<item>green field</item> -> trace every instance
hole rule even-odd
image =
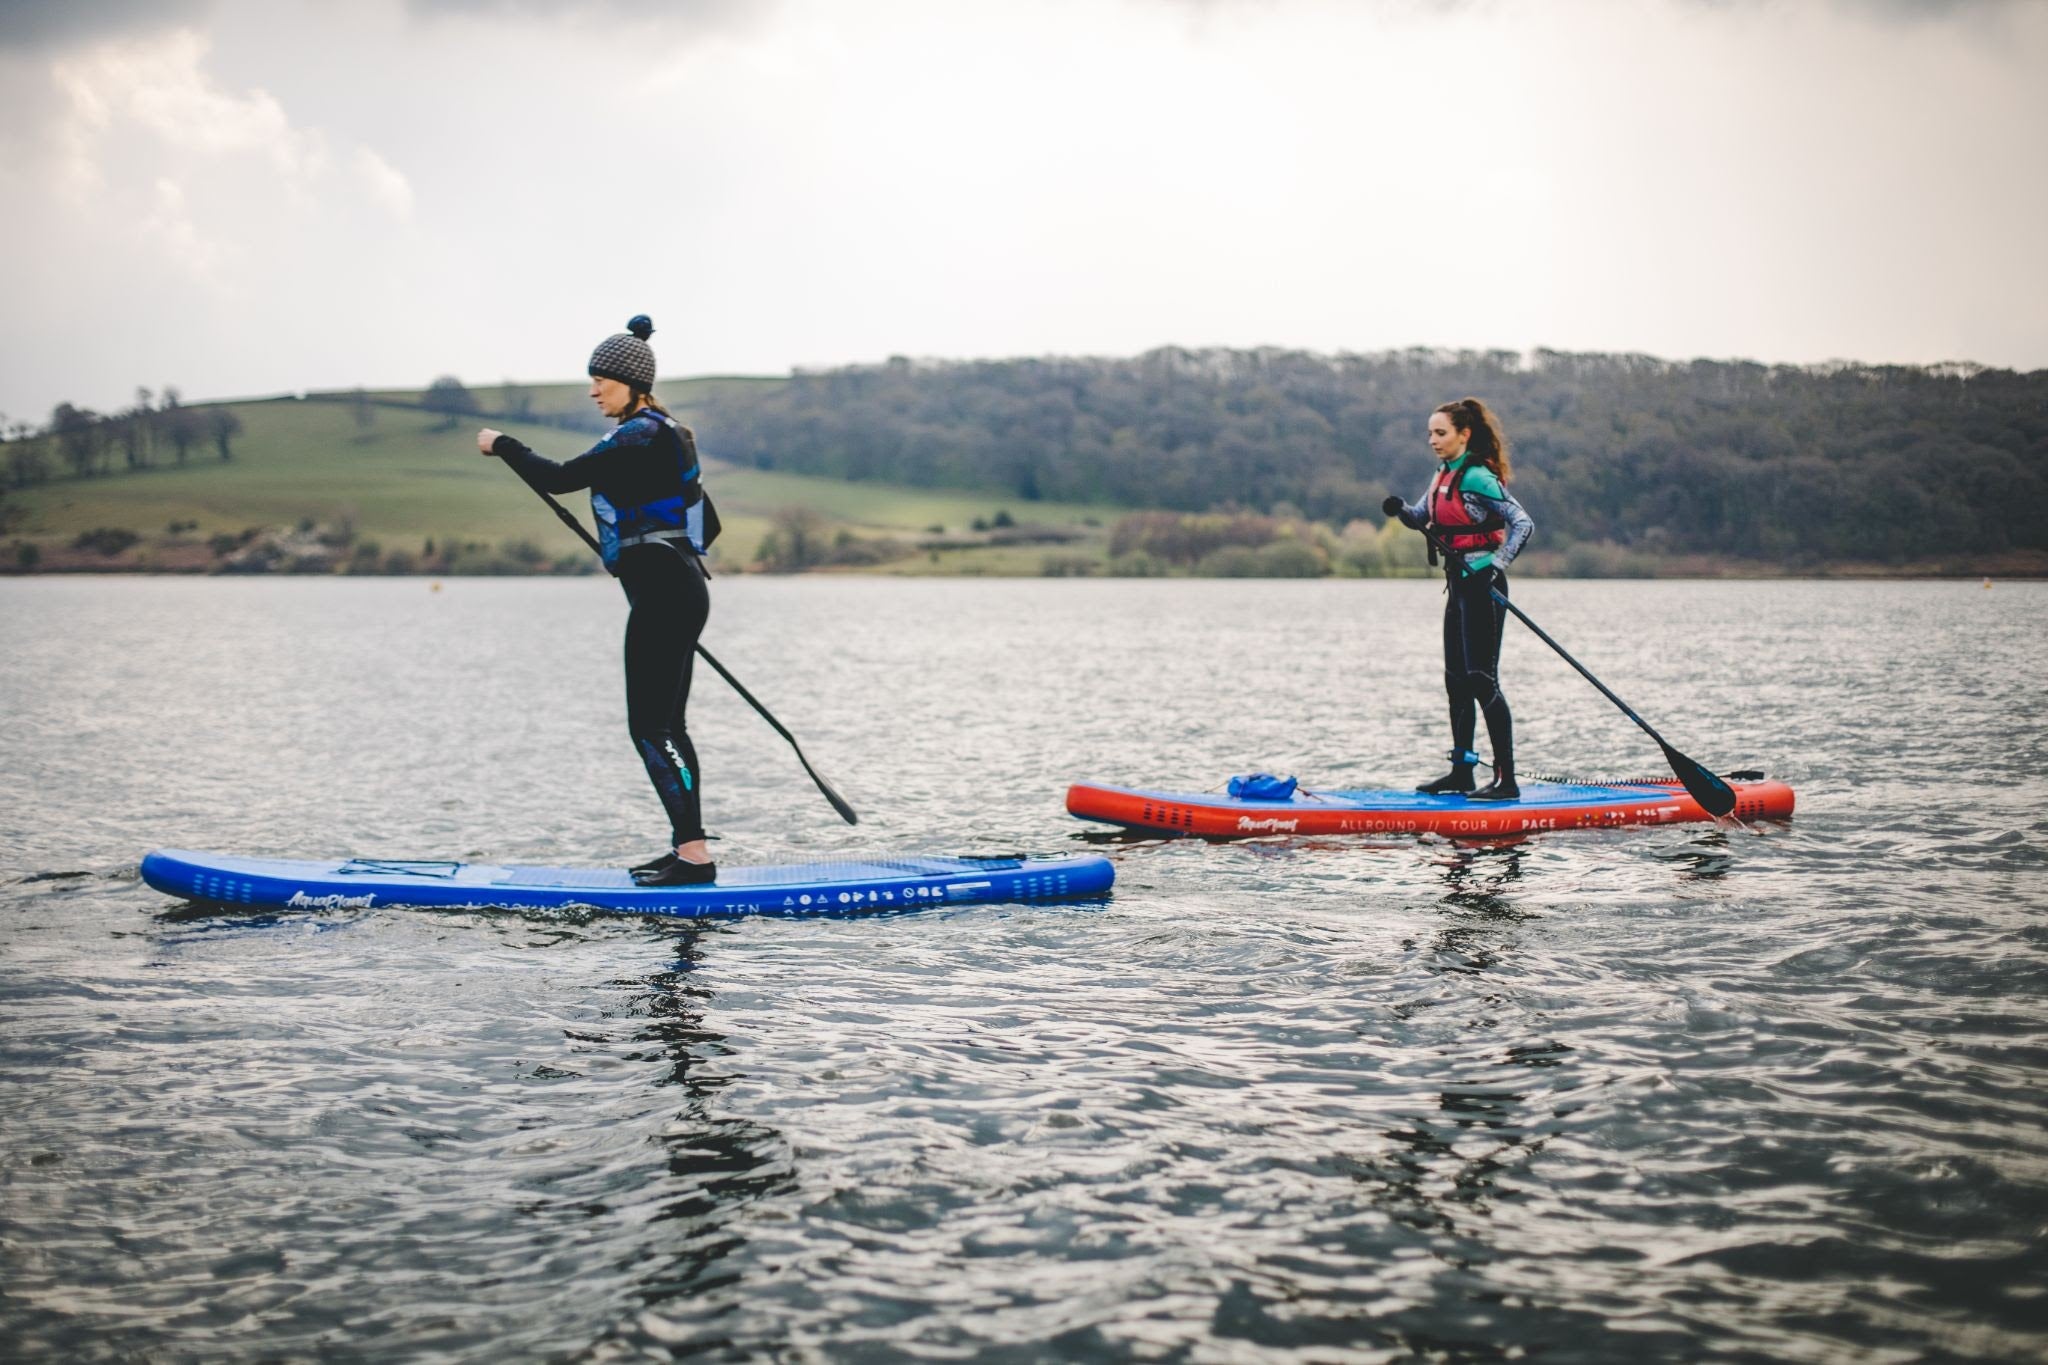
[[[473,433],[484,424],[506,430],[552,458],[565,458],[588,446],[594,435],[530,421],[465,416],[451,427],[438,415],[415,409],[417,392],[372,393],[367,425],[349,394],[326,394],[227,405],[244,425],[223,462],[210,441],[192,447],[183,468],[162,448],[149,469],[128,469],[119,450],[110,453],[106,475],[82,478],[66,473],[53,447],[45,456],[54,474],[47,482],[8,490],[0,506],[7,568],[20,563],[27,545],[41,568],[208,568],[202,548],[211,537],[311,525],[335,538],[423,557],[428,541],[487,549],[527,542],[547,561],[575,562],[589,553],[503,464],[476,452]],[[827,535],[899,541],[910,552],[878,568],[884,572],[1036,573],[1048,546],[977,544],[970,524],[1007,509],[1018,522],[1067,529],[1081,538],[1054,551],[1100,556],[1117,508],[1017,502],[989,494],[862,484],[728,465],[716,460],[716,433],[700,432],[709,486],[726,528],[713,556],[728,567],[749,566],[778,513],[801,508],[824,519]],[[712,378],[661,383],[660,395],[685,423],[711,386],[782,381]],[[589,404],[581,384],[531,387],[525,391],[533,413],[579,412]],[[134,532],[139,543],[110,557],[73,547],[80,534],[104,528]],[[485,413],[506,406],[502,392],[488,387],[471,391]],[[934,539],[967,545],[934,551],[916,547]],[[587,503],[577,494],[563,501],[587,519]]]

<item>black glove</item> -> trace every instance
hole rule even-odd
[[[1383,513],[1390,517],[1399,517],[1404,509],[1404,501],[1396,495],[1389,494],[1384,500],[1382,506]]]

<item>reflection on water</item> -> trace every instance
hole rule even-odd
[[[673,925],[598,915],[372,911],[241,914],[171,905],[138,884],[135,862],[154,843],[272,854],[602,863],[638,856],[662,827],[617,714],[617,604],[606,583],[548,582],[1,582],[0,765],[19,785],[0,818],[0,1353],[50,1360],[1432,1359],[2033,1360],[2048,1352],[2034,1263],[2048,1214],[2048,971],[2048,744],[2031,717],[2045,590],[2010,584],[1996,612],[1943,584],[1527,584],[1527,607],[1688,751],[1720,768],[1763,765],[1801,788],[1790,826],[1593,831],[1484,843],[1329,838],[1216,844],[1096,831],[1064,817],[1059,794],[1076,778],[1207,789],[1232,771],[1290,771],[1327,786],[1407,784],[1439,744],[1440,702],[1429,584],[903,583],[722,579],[715,645],[864,814],[849,830],[816,797],[780,739],[715,686],[691,701],[722,862],[800,861],[857,851],[1105,850],[1120,876],[1106,905],[969,908],[835,921]],[[1511,634],[1504,663],[1530,758],[1575,772],[1640,769],[1642,737],[1548,653]],[[1873,694],[1892,709],[1880,741],[1858,719]]]
[[[646,987],[628,998],[626,1012],[643,1022],[631,1037],[654,1046],[654,1053],[630,1055],[668,1062],[671,1069],[655,1083],[676,1088],[684,1104],[661,1134],[668,1176],[650,1218],[653,1224],[675,1224],[659,1238],[660,1253],[633,1266],[634,1298],[643,1308],[655,1309],[671,1300],[694,1301],[706,1292],[737,1286],[744,1270],[725,1264],[746,1242],[734,1225],[748,1205],[796,1188],[795,1170],[782,1135],[764,1124],[718,1113],[714,1098],[732,1079],[718,1065],[732,1055],[721,1034],[704,1026],[704,1012],[712,993],[703,966],[701,934],[687,927],[676,933],[673,966],[626,985]]]
[[[1719,829],[1706,829],[1688,839],[1690,847],[1673,851],[1665,856],[1669,863],[1684,870],[1684,874],[1691,880],[1707,881],[1722,878],[1736,867],[1736,860],[1729,846],[1727,834]]]
[[[1440,901],[1447,910],[1438,913],[1439,926],[1432,940],[1429,971],[1484,973],[1496,967],[1501,950],[1513,947],[1513,930],[1537,915],[1520,907],[1509,893],[1522,876],[1526,840],[1454,844],[1436,858],[1446,890]]]
[[[1508,1004],[1507,996],[1483,990],[1474,997],[1485,1009],[1467,1020],[1465,1030],[1438,1052],[1441,1074],[1458,1079],[1437,1089],[1434,1112],[1388,1130],[1392,1148],[1383,1158],[1361,1160],[1354,1178],[1374,1188],[1373,1202],[1402,1224],[1421,1232],[1455,1234],[1488,1215],[1498,1194],[1498,1177],[1541,1149],[1540,1117],[1526,1108],[1530,1097],[1507,1068],[1559,1066],[1570,1049],[1556,1042],[1522,1042],[1500,1047],[1491,1036],[1504,1031],[1497,1007]],[[1433,857],[1445,889],[1423,962],[1425,971],[1478,976],[1496,971],[1515,953],[1517,929],[1538,916],[1517,906],[1510,893],[1522,877],[1527,840],[1451,844]],[[1435,1001],[1410,1001],[1394,1007],[1393,1015],[1404,1018]],[[1450,1264],[1463,1266],[1469,1249],[1443,1253]],[[1420,941],[1408,938],[1402,947],[1416,951]]]

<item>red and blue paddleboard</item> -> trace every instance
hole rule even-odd
[[[1713,819],[1676,781],[1578,782],[1523,781],[1519,800],[1477,803],[1458,795],[1432,795],[1397,789],[1297,790],[1281,801],[1240,798],[1221,793],[1170,792],[1087,783],[1070,786],[1066,801],[1068,812],[1079,818],[1148,832],[1221,838],[1340,834],[1433,834],[1470,837],[1503,837],[1543,831],[1652,825]],[[1738,820],[1783,820],[1794,812],[1794,792],[1778,781],[1731,781],[1738,800],[1731,816]]]
[[[721,867],[714,884],[643,888],[623,868],[508,866],[448,861],[357,858],[316,861],[255,858],[167,849],[148,853],[141,865],[142,880],[160,892],[198,902],[266,908],[363,909],[388,906],[539,909],[584,907],[616,912],[676,916],[844,914],[975,903],[1051,901],[1104,895],[1113,883],[1113,865],[1099,855],[1048,859],[925,857],[879,857],[790,865]]]

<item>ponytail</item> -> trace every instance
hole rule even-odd
[[[630,411],[635,412],[645,409],[650,410],[671,421],[675,420],[672,415],[651,392],[635,392]],[[693,442],[695,433],[688,427],[678,423],[682,431]]]
[[[1438,407],[1436,411],[1449,417],[1455,429],[1469,432],[1468,452],[1474,459],[1493,472],[1504,485],[1511,477],[1509,443],[1495,414],[1477,397],[1467,397]]]

